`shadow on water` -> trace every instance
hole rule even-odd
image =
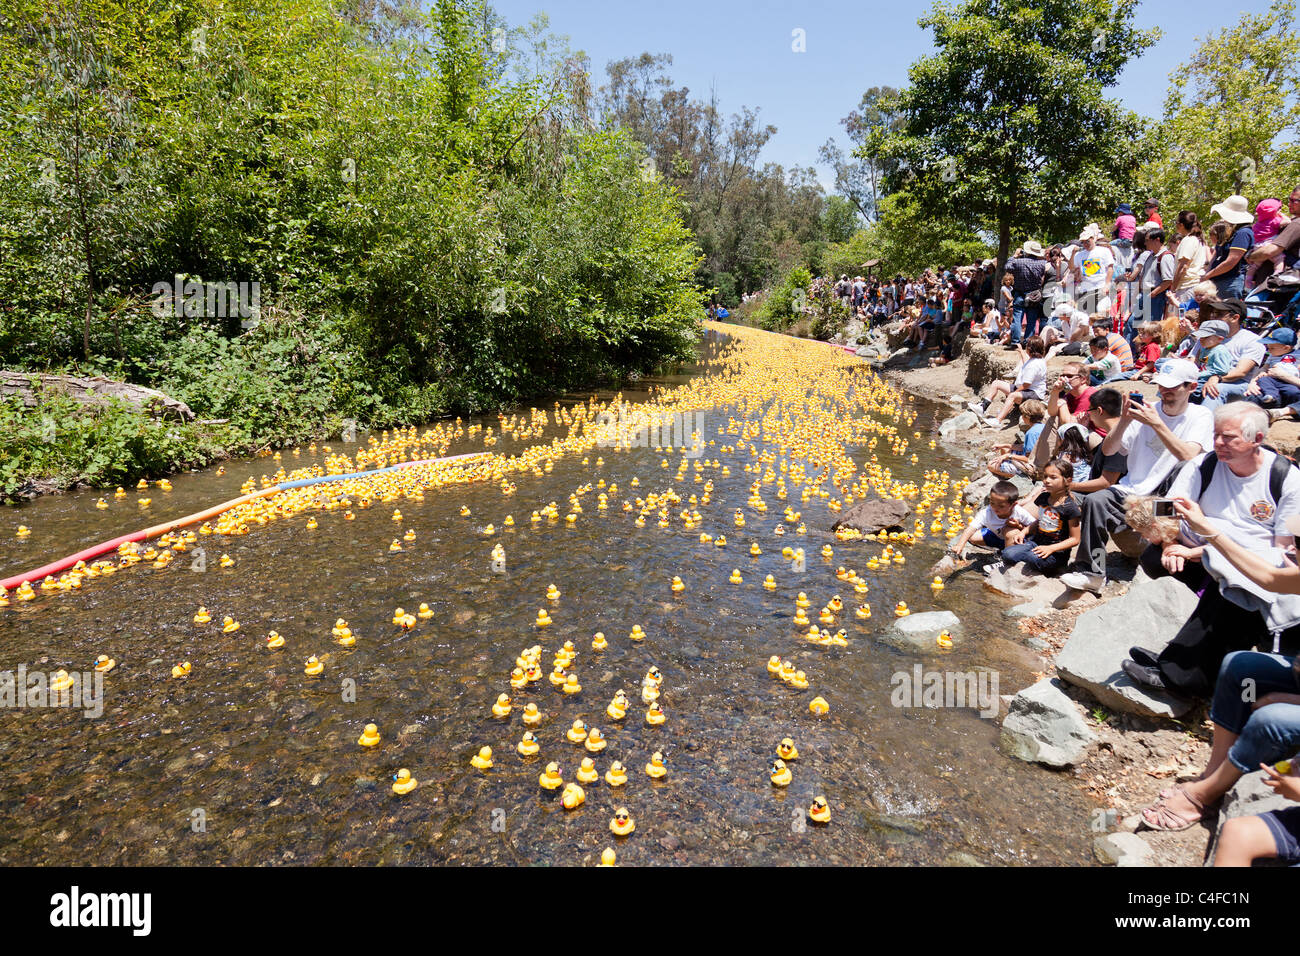
[[[617,843],[621,863],[934,863],[971,857],[987,863],[1088,864],[1091,805],[1068,776],[1025,765],[998,752],[998,724],[968,709],[897,708],[891,704],[892,679],[913,669],[994,672],[1005,695],[1031,683],[1037,662],[1002,612],[1006,604],[965,576],[934,597],[923,573],[941,546],[928,538],[907,551],[908,564],[868,574],[874,617],[857,621],[852,590],[833,576],[838,563],[863,570],[880,544],[834,540],[831,515],[816,499],[801,506],[808,533],[773,537],[783,503],[762,516],[744,507],[750,481],[740,456],[705,451],[733,469],[700,471],[716,487],[702,529],[730,539],[721,549],[680,527],[635,529],[622,500],[672,486],[684,496],[701,491],[692,472],[680,483],[651,448],[593,449],[587,465],[570,455],[541,478],[519,475],[513,497],[489,483],[445,488],[399,505],[417,540],[391,555],[391,507],[378,505],[345,522],[338,511],[266,525],[241,538],[200,540],[238,564],[194,573],[181,559],[162,572],[143,565],[69,592],[0,610],[0,668],[88,669],[101,652],[120,662],[106,678],[104,713],[94,720],[70,710],[0,709],[1,863],[335,864],[588,863]],[[235,496],[243,480],[275,469],[266,458],[174,478],[171,493],[153,489],[147,518],[130,495],[101,513],[96,492],[44,498],[6,514],[0,568],[11,574],[115,535]],[[610,746],[594,760],[602,773],[614,758],[628,766],[627,786],[588,785],[586,805],[570,813],[536,784],[546,760],[556,760],[569,781],[586,751],[564,740],[564,730],[578,717],[606,733]],[[568,698],[543,679],[504,722],[488,710],[521,649],[541,642],[544,665],[564,640],[574,641],[582,693]],[[949,608],[962,616],[967,638],[952,650],[904,651],[879,640],[898,599],[918,610]],[[842,593],[850,647],[830,650],[798,642],[790,617],[799,590],[818,606]],[[606,512],[597,511],[594,489],[577,524],[528,522],[529,513],[599,478],[620,485]],[[640,679],[652,663],[663,671],[665,725],[649,727],[639,700]],[[793,736],[800,752],[788,790],[772,787],[766,771],[776,743]],[[965,473],[941,451],[925,451],[916,465],[885,450],[880,459],[906,480],[934,467]],[[520,758],[521,706],[533,699],[543,712],[540,756]],[[773,653],[794,658],[813,686],[800,693],[769,677],[764,664]],[[395,607],[413,610],[423,601],[435,614],[406,634],[390,622]],[[829,828],[808,827],[803,809],[822,793],[835,814]],[[627,806],[638,824],[634,836],[618,841],[607,828],[617,806]],[[624,722],[609,721],[603,709],[620,686],[633,701]],[[389,791],[397,768],[408,766],[421,785],[405,798]],[[337,617],[345,617],[359,640],[351,649],[334,644],[329,630]],[[641,769],[655,749],[664,752],[670,775],[655,783]],[[729,410],[706,413],[706,436],[721,445]],[[802,574],[780,557],[783,543],[803,547],[810,558]],[[623,390],[635,402],[650,385],[676,385],[699,368]],[[494,769],[474,771],[468,760],[483,744],[494,747]],[[940,410],[920,403],[915,429],[934,432]],[[370,720],[381,728],[382,745],[363,749],[356,739]],[[817,720],[806,709],[814,693],[831,701],[832,713]],[[313,653],[326,661],[322,678],[304,677],[303,661]],[[507,553],[506,573],[493,573],[489,553],[498,541]],[[284,467],[320,462],[324,453],[303,448]],[[170,667],[183,659],[194,662],[189,680],[171,680]],[[270,628],[286,637],[284,650],[264,648]],[[191,623],[199,604],[212,611],[213,625]],[[226,636],[216,622],[228,613],[242,625]],[[21,543],[11,535],[20,518],[35,534]],[[555,623],[541,631],[532,623],[543,606]],[[590,649],[597,629],[610,639],[607,651]],[[626,639],[634,623],[649,635],[639,644]],[[674,573],[688,585],[680,596],[667,587]],[[732,526],[736,507],[746,510],[746,528]],[[562,592],[556,603],[544,599],[551,582]]]

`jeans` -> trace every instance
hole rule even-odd
[[[1044,558],[1035,555],[1032,550],[1038,545],[1032,541],[1027,541],[1023,543],[1005,548],[1002,553],[1002,560],[1007,566],[1023,562],[1028,569],[1053,576],[1061,572],[1066,566],[1068,559],[1068,552],[1062,551],[1057,551]]]
[[[1300,682],[1289,658],[1278,655],[1239,650],[1225,656],[1218,674],[1210,715],[1212,722],[1239,737],[1229,750],[1228,759],[1243,773],[1253,772],[1262,763],[1270,764],[1293,755],[1300,749],[1300,705],[1276,703],[1254,710],[1253,703],[1268,694],[1275,692],[1294,694],[1300,691]]]
[[[1026,302],[1024,294],[1017,294],[1013,297],[1012,310],[1011,343],[1019,343],[1022,339],[1022,331],[1025,338],[1032,336],[1036,330],[1039,321],[1042,317],[1041,304],[1031,304]]]
[[[1123,505],[1128,493],[1112,486],[1084,495],[1081,504],[1081,537],[1076,556],[1076,565],[1098,575],[1105,576],[1106,545],[1110,532],[1126,527],[1126,518]]]
[[[1279,380],[1271,376],[1259,376],[1254,383],[1259,387],[1261,394],[1257,396],[1250,396],[1248,400],[1262,406],[1274,407],[1281,406],[1289,406],[1300,401],[1300,386]]]
[[[1239,273],[1213,278],[1217,291],[1218,299],[1235,298],[1242,298],[1244,290],[1244,275]]]
[[[1214,410],[1228,401],[1237,399],[1243,396],[1250,383],[1245,381],[1241,382],[1226,383],[1220,382],[1217,387],[1219,392],[1218,398],[1204,397],[1202,403],[1203,407]]]

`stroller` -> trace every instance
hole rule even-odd
[[[1296,329],[1300,324],[1300,270],[1294,267],[1280,273],[1271,275],[1247,294],[1244,299],[1247,311],[1243,326],[1262,335],[1280,327]]]

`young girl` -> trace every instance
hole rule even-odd
[[[1073,464],[1059,457],[1048,462],[1043,471],[1043,492],[1033,501],[1037,511],[1036,519],[1024,530],[1011,530],[1006,533],[1006,547],[1002,553],[1002,563],[1007,566],[1023,562],[1029,570],[1055,576],[1066,568],[1070,555],[1080,540],[1080,505],[1070,491],[1073,475]]]
[[[1252,228],[1255,239],[1256,247],[1271,240],[1291,221],[1281,210],[1282,204],[1280,200],[1269,198],[1260,201],[1256,208],[1256,218]],[[1252,288],[1256,283],[1284,268],[1283,257],[1280,253],[1267,264],[1250,265],[1246,274],[1246,289]]]
[[[1088,480],[1091,476],[1092,461],[1094,453],[1087,440],[1086,433],[1082,427],[1076,425],[1072,427],[1063,427],[1059,433],[1060,439],[1057,450],[1058,457],[1072,465],[1071,484]]]

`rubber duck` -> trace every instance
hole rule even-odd
[[[523,721],[526,726],[536,726],[542,722],[542,715],[535,703],[530,702],[525,707],[522,716]]]
[[[546,598],[553,601],[560,598],[561,594],[554,584],[547,585]]]
[[[624,785],[627,781],[627,776],[625,767],[618,761],[614,761],[605,775],[605,782],[612,787],[616,787]]]
[[[96,503],[96,508],[100,510],[108,509],[109,505],[104,498],[99,498]]]
[[[210,614],[204,606],[200,606],[197,613],[193,616],[193,622],[197,624],[204,624],[210,622],[211,618]]]
[[[1292,761],[1288,759],[1280,760],[1274,765],[1274,769],[1279,773],[1285,775],[1290,774],[1292,767]]]
[[[587,727],[581,719],[576,719],[566,733],[567,740],[575,744],[581,744],[587,739],[588,733]]]
[[[125,498],[126,494],[124,488],[119,486],[116,489],[113,496],[117,499]]]
[[[146,508],[150,506],[151,502],[151,498],[148,497],[138,498],[138,505],[142,508]]]
[[[550,625],[552,621],[545,609],[539,609],[537,617],[534,623],[538,627],[545,627]]]
[[[356,639],[349,627],[345,623],[342,627],[336,626],[333,630],[336,641],[342,646],[349,647],[355,645]]]
[[[749,552],[751,556],[760,556],[762,552],[759,546],[756,541],[752,542],[750,547]]]
[[[306,662],[304,673],[308,676],[319,676],[323,671],[323,663],[319,661],[315,655],[311,655]]]
[[[60,669],[53,674],[50,679],[49,690],[53,692],[60,692],[70,689],[74,682],[73,678],[69,675],[67,671]]]
[[[576,771],[575,776],[580,783],[589,784],[597,782],[601,776],[596,768],[591,757],[584,757],[578,770]]]
[[[389,547],[389,553],[397,553],[404,550],[401,544],[397,539],[393,539]]]
[[[611,831],[616,835],[621,837],[626,836],[633,832],[635,828],[635,824],[626,808],[620,807],[616,811],[609,825]]]
[[[768,574],[764,580],[763,587],[768,590],[776,590],[777,584],[772,574]]]
[[[232,633],[240,629],[240,623],[236,621],[231,617],[226,615],[223,619],[222,629],[223,633]]]
[[[392,517],[392,521],[399,524],[402,520],[402,514],[400,510],[394,510]]]
[[[910,610],[904,601],[899,601],[896,606],[894,612],[895,616],[900,618],[910,615]]]
[[[656,726],[663,724],[666,720],[666,716],[657,702],[650,702],[645,718],[647,725]]]
[[[812,822],[819,824],[828,824],[830,821],[830,809],[824,796],[818,796],[813,799],[808,809],[808,816]]]
[[[392,786],[392,790],[395,794],[400,795],[408,794],[418,786],[418,781],[412,777],[408,769],[402,767],[393,778],[394,782]]]
[[[824,698],[818,696],[808,703],[810,712],[816,716],[823,716],[829,712],[829,704]]]
[[[650,762],[645,765],[645,771],[647,775],[654,779],[661,779],[666,776],[668,772],[663,760],[663,756],[661,752],[656,751],[652,756]]]
[[[427,603],[421,603],[416,616],[420,619],[425,620],[432,618],[435,614],[429,607]]]
[[[833,624],[835,621],[834,615],[829,607],[824,607],[819,614],[818,619],[821,624]]]
[[[945,586],[944,583],[939,576],[935,576],[930,585],[933,592],[937,593],[943,590]]]
[[[540,747],[534,734],[530,731],[525,731],[521,739],[516,748],[517,752],[522,756],[531,756],[539,752]]]
[[[511,711],[511,700],[508,694],[502,693],[493,704],[491,709],[494,716],[503,718],[508,716]]]
[[[642,688],[642,702],[648,704],[652,703],[658,700],[660,696],[660,692],[657,684],[648,681],[643,683]]]
[[[551,761],[546,767],[542,774],[539,775],[539,786],[544,789],[552,791],[562,786],[564,782],[560,773],[559,768],[557,763]]]
[[[782,670],[783,662],[781,658],[777,655],[772,655],[767,662],[767,671],[774,676],[779,676]]]
[[[657,687],[663,684],[663,676],[659,669],[652,664],[648,669],[642,683],[652,683]]]
[[[733,584],[738,585],[743,583],[743,578],[738,569],[733,569],[732,573],[729,577],[729,582]]]
[[[314,516],[310,516],[306,524],[306,530],[313,530],[317,528],[318,524],[316,519]]]
[[[796,608],[800,610],[805,610],[811,606],[811,602],[804,592],[799,592],[796,599]]]
[[[799,754],[792,738],[786,737],[779,744],[776,750],[777,756],[783,760],[790,761],[797,759]]]
[[[148,481],[142,477],[137,484],[137,490],[146,490],[148,487]]]
[[[598,728],[592,728],[589,732],[584,745],[589,752],[596,753],[604,750],[608,743],[601,733]]]
[[[192,664],[187,661],[172,667],[172,678],[183,678],[188,676],[192,670]]]
[[[860,619],[868,619],[871,615],[871,608],[868,602],[858,607],[855,612],[856,616]]]
[[[937,637],[937,645],[946,649],[954,646],[949,631],[943,628]]]
[[[381,738],[377,726],[373,723],[368,723],[364,728],[362,734],[358,740],[359,745],[365,747],[372,747],[380,743]]]
[[[773,785],[780,787],[785,787],[789,785],[792,779],[792,773],[783,760],[779,758],[773,760],[770,766],[770,779]]]
[[[95,671],[101,673],[106,673],[112,670],[116,665],[116,661],[108,657],[108,655],[102,654],[97,657],[94,667]]]
[[[671,590],[675,593],[679,593],[685,590],[685,585],[679,576],[674,576],[671,583]]]
[[[824,643],[828,646],[844,647],[848,646],[847,633],[842,627],[833,635],[831,635],[825,639]]]
[[[490,746],[485,746],[480,749],[478,753],[471,758],[471,763],[474,768],[484,770],[493,767],[492,750]]]
[[[601,857],[601,861],[597,866],[604,867],[612,867],[616,865],[616,855],[614,849],[608,847],[603,850]]]
[[[725,535],[718,535],[714,541],[715,547],[722,548],[726,546],[726,540]]]
[[[567,676],[562,689],[566,695],[574,695],[581,692],[582,686],[579,682],[577,675],[570,673]]]
[[[789,682],[790,686],[799,690],[806,690],[809,686],[805,672],[801,670],[796,672]]]
[[[811,622],[803,608],[798,608],[793,619],[793,624],[797,627],[805,627],[809,626]]]
[[[561,799],[562,805],[566,810],[572,810],[582,805],[585,801],[585,793],[581,787],[576,783],[570,782],[564,788]]]
[[[267,649],[278,649],[283,647],[285,643],[285,639],[274,630],[269,632],[266,642]]]
[[[608,643],[603,633],[604,632],[596,632],[592,641],[592,649],[598,651],[603,651],[608,647]]]
[[[416,538],[416,534],[413,529],[408,529],[406,533],[403,536],[403,540],[407,542],[413,542]]]
[[[621,720],[625,718],[626,714],[627,700],[622,690],[619,690],[614,697],[606,709],[607,716],[614,720]]]
[[[644,639],[646,635],[639,624],[634,624],[628,638],[633,641],[640,641]]]
[[[223,553],[219,561],[220,568],[228,568],[234,566],[235,563],[234,559],[230,558],[228,554]]]

